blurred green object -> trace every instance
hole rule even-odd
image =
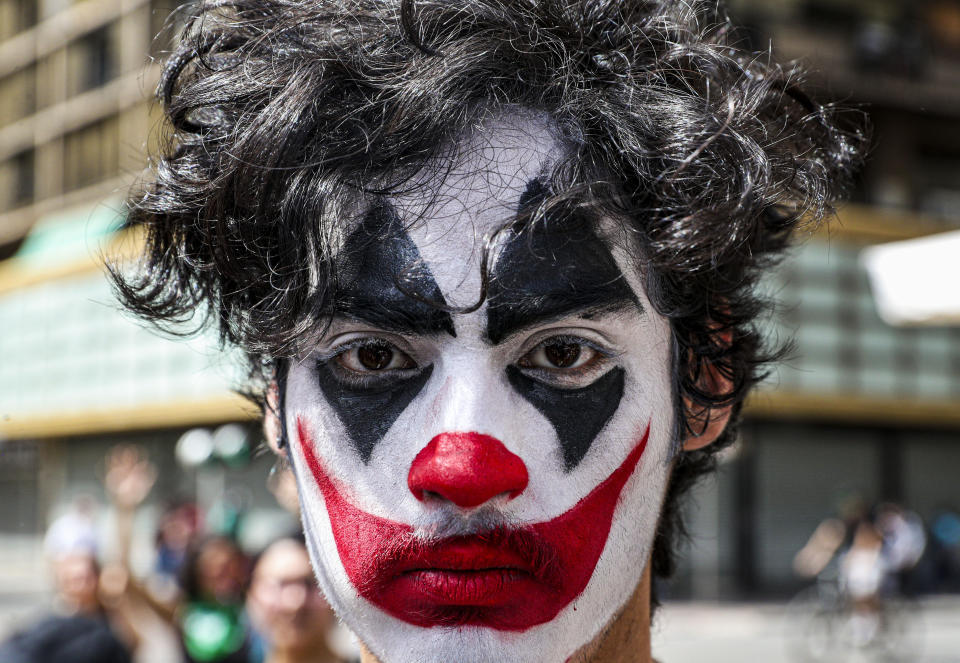
[[[243,645],[245,636],[238,608],[210,603],[191,603],[186,609],[182,620],[183,638],[184,645],[190,657],[197,661],[215,661],[235,652]]]

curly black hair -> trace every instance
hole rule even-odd
[[[227,344],[243,348],[261,392],[303,335],[314,332],[335,313],[339,276],[333,246],[357,200],[410,186],[410,176],[488,114],[517,106],[547,113],[566,136],[570,155],[555,167],[550,190],[554,197],[583,200],[627,229],[643,267],[650,301],[671,323],[674,343],[676,442],[705,424],[711,408],[731,407],[735,414],[775,353],[759,334],[756,321],[766,304],[754,290],[760,275],[779,258],[799,224],[824,218],[851,180],[867,141],[861,114],[815,103],[802,90],[802,71],[741,48],[728,19],[714,2],[691,0],[216,0],[180,8],[186,26],[164,69],[158,93],[165,115],[167,136],[149,182],[130,199],[129,224],[146,229],[147,246],[140,272],[113,275],[120,297],[131,310],[157,324],[181,323],[203,310]],[[733,440],[733,427],[707,449],[677,454],[652,558],[654,575],[671,576],[677,539],[683,534],[679,500],[697,478],[714,469],[716,452]],[[731,387],[717,394],[708,375],[725,377]]]

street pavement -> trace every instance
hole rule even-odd
[[[660,663],[801,663],[790,656],[788,644],[796,641],[799,628],[796,616],[782,603],[754,603],[746,604],[687,602],[672,602],[664,605],[655,616],[652,631],[653,654]],[[896,663],[960,663],[960,596],[947,598],[931,598],[917,603],[918,645],[910,656]],[[29,622],[43,611],[47,598],[40,594],[6,594],[0,590],[0,639],[16,626]],[[889,660],[858,655],[825,662],[830,663],[895,663]],[[141,660],[145,663],[165,662],[171,659],[157,647],[152,647],[152,655]]]
[[[655,616],[652,639],[654,656],[661,663],[800,663],[791,653],[790,644],[796,642],[801,629],[796,615],[788,610],[785,604],[744,604],[688,602],[676,602],[665,604]],[[960,597],[924,599],[914,606],[916,644],[901,663],[960,663]],[[889,658],[855,652],[828,663],[891,663]]]

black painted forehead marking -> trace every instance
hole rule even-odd
[[[435,279],[406,230],[394,206],[382,199],[371,207],[345,241],[340,269],[341,278],[336,300],[336,309],[339,314],[362,320],[384,330],[400,333],[427,335],[445,333],[456,337],[453,321],[449,313],[443,309],[446,303]]]
[[[597,220],[583,209],[556,208],[531,222],[532,215],[548,195],[547,188],[540,179],[529,182],[518,204],[516,221],[507,230],[507,238],[491,271],[487,327],[487,338],[495,344],[521,329],[578,312],[602,312],[630,305],[643,310],[638,298],[627,282],[607,245],[597,233]]]

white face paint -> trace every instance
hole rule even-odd
[[[543,117],[488,123],[461,146],[466,157],[437,184],[369,212],[347,245],[354,256],[344,269],[356,287],[350,317],[339,317],[313,350],[289,367],[285,416],[312,559],[323,590],[342,619],[383,663],[434,661],[563,661],[597,636],[634,592],[649,557],[669,467],[673,420],[669,323],[648,304],[639,272],[623,252],[580,226],[557,233],[501,233],[491,268],[494,278],[484,305],[474,312],[448,315],[400,293],[392,284],[397,277],[425,297],[463,308],[479,300],[483,238],[515,218],[522,199],[536,205],[539,179],[562,153],[562,146]]]

